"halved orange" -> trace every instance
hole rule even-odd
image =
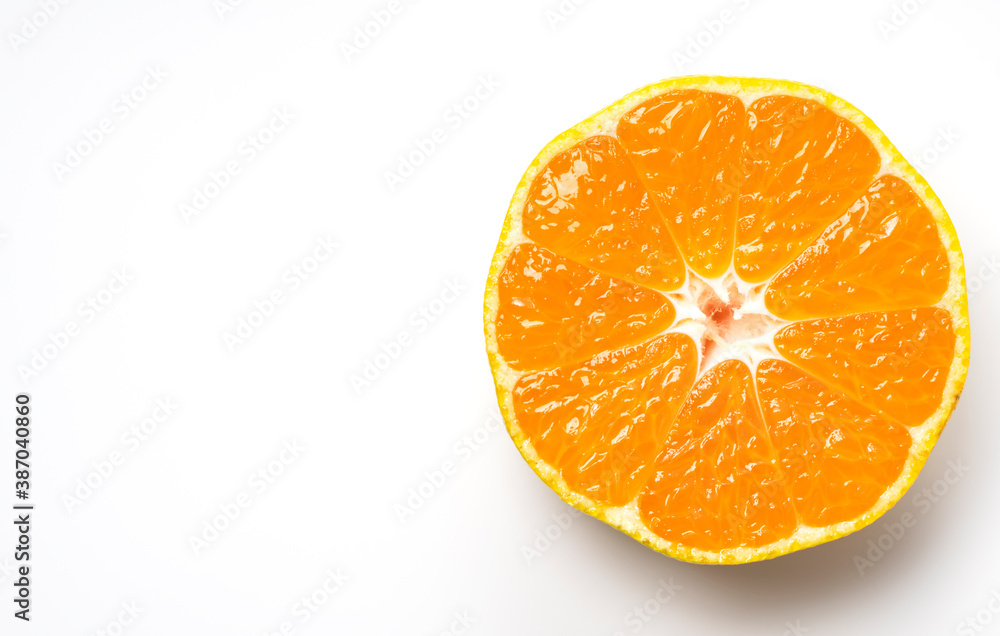
[[[663,553],[695,563],[738,563],[770,558],[840,537],[872,522],[894,504],[913,482],[957,402],[967,372],[970,344],[963,262],[957,235],[938,197],[870,120],[850,104],[822,90],[789,81],[689,76],[657,83],[631,94],[554,139],[530,165],[513,197],[489,274],[485,299],[486,342],[500,406],[511,436],[528,464],[562,499]]]

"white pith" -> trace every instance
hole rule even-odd
[[[753,370],[764,359],[781,358],[774,346],[773,336],[782,328],[790,323],[771,314],[764,304],[764,293],[771,279],[761,283],[754,284],[741,280],[731,265],[725,274],[716,278],[703,278],[688,268],[684,284],[677,290],[665,294],[674,306],[677,313],[674,323],[666,332],[688,334],[697,345],[709,340],[713,343],[707,354],[702,346],[698,346],[698,379],[718,363],[728,360],[740,360]],[[737,333],[719,333],[715,321],[703,311],[701,286],[707,287],[721,301],[734,307],[732,330]]]
[[[512,437],[527,461],[546,482],[569,503],[605,521],[655,549],[685,560],[710,563],[732,563],[763,559],[831,540],[871,523],[904,494],[925,461],[959,395],[968,363],[969,340],[965,306],[964,264],[949,218],[934,193],[869,119],[844,101],[812,87],[787,82],[694,77],[668,81],[642,89],[561,135],[540,154],[525,175],[512,202],[501,240],[494,258],[485,304],[486,332],[500,405]],[[495,320],[497,311],[496,278],[515,246],[530,241],[522,232],[520,213],[526,197],[526,187],[556,154],[583,139],[596,134],[615,136],[617,124],[622,114],[663,91],[696,88],[739,96],[748,105],[763,95],[785,94],[816,100],[857,125],[878,148],[882,166],[875,178],[891,174],[907,182],[932,212],[949,255],[951,275],[948,290],[936,305],[951,313],[956,337],[956,354],[938,411],[921,425],[909,429],[914,441],[900,477],[868,512],[852,520],[820,528],[800,525],[791,536],[766,546],[751,548],[733,548],[710,553],[662,539],[643,524],[635,501],[613,509],[572,491],[554,468],[541,460],[519,427],[513,412],[512,391],[521,373],[511,369],[496,352]],[[702,281],[725,301],[731,283],[745,299],[741,306],[742,314],[768,316],[776,321],[773,329],[714,348],[704,360],[699,348],[699,377],[716,364],[727,359],[743,360],[755,375],[760,360],[781,357],[774,347],[773,336],[787,323],[776,318],[764,307],[764,292],[770,280],[753,284],[740,280],[730,264],[729,272],[715,279],[702,279],[689,269],[685,283],[677,291],[666,292],[678,315],[668,331],[686,333],[700,344],[708,326],[696,300],[697,279]]]

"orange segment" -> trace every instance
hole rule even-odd
[[[668,435],[661,456],[656,460],[654,477],[638,499],[640,514],[645,523],[660,536],[696,548],[713,551],[736,547],[765,545],[790,535],[796,527],[796,517],[758,409],[749,369],[743,363],[730,360],[713,367],[696,385]]]
[[[758,367],[756,375],[759,399],[771,441],[778,455],[782,472],[787,476],[792,501],[802,523],[818,527],[850,520],[869,510],[900,475],[913,440],[906,428],[848,398],[788,363],[775,360],[764,360]]]
[[[570,486],[594,500],[618,506],[630,502],[645,482],[653,461],[661,449],[667,431],[695,379],[697,355],[693,341],[685,335],[669,334],[647,343],[604,354],[582,364],[522,376],[514,390],[514,408],[523,431],[531,440],[538,455],[558,470]]]
[[[649,191],[688,264],[698,274],[712,278],[723,274],[731,263],[738,188],[736,184],[744,126],[745,109],[742,101],[733,96],[704,91],[693,90],[673,92],[648,101],[624,116],[617,127],[617,135]]]
[[[666,298],[657,292],[601,274],[542,248],[529,244],[523,244],[515,248],[499,279],[499,309],[495,325],[500,351],[511,367],[518,369],[544,369],[588,359],[604,351],[643,341],[668,328],[675,317],[674,308]]]
[[[932,415],[941,403],[946,380],[955,355],[955,337],[949,312],[936,308],[921,308],[913,310],[873,313],[795,323],[776,334],[774,341],[779,353],[808,372],[871,408],[884,412],[897,421],[908,426],[918,425]]]
[[[600,135],[590,138],[555,157],[532,183],[522,220],[525,234],[537,244],[597,270],[636,283],[664,290],[677,289],[685,279],[684,263],[658,213],[651,206],[648,195],[618,142],[612,137]]]
[[[775,315],[792,320],[932,305],[942,298],[950,279],[948,256],[941,241],[935,219],[908,184],[896,177],[884,176],[875,181],[864,195],[846,213],[823,232],[822,236],[772,282],[766,297],[767,306]]]
[[[880,159],[874,145],[854,124],[813,100],[783,95],[764,97],[755,101],[748,109],[736,241],[735,268],[740,277],[749,282],[760,282],[771,277],[794,258],[861,195],[879,169]]]

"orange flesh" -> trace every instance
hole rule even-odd
[[[735,265],[737,273],[747,282],[759,282],[772,276],[785,266],[861,195],[879,168],[880,160],[872,143],[852,124],[816,102],[789,96],[768,96],[755,101],[748,111],[746,139],[742,154],[743,180],[740,193]]]
[[[594,269],[626,280],[658,289],[675,289],[684,281],[685,273],[684,264],[659,215],[651,206],[647,193],[616,139],[606,136],[596,136],[555,158],[533,185],[522,217],[525,234],[537,244]]]
[[[738,191],[740,151],[744,127],[745,111],[742,101],[735,97],[691,90],[671,93],[651,100],[623,117],[618,126],[617,135],[650,193],[691,268],[699,274],[708,277],[722,275],[731,263]]]
[[[939,403],[955,348],[955,338],[949,313],[932,307],[910,310],[864,314],[795,323],[780,331],[774,338],[778,352],[801,368],[870,407],[881,411],[909,427],[919,424],[932,414]]]
[[[617,352],[603,354],[583,364],[526,375],[519,380],[514,392],[515,408],[526,415],[523,421],[526,433],[535,441],[535,450],[550,464],[563,467],[563,476],[574,489],[596,499],[620,506],[631,501],[645,482],[653,461],[661,450],[666,433],[694,381],[698,358],[689,338],[678,334],[669,334],[652,341]]]
[[[895,177],[882,177],[874,182],[862,198],[837,220],[787,268],[772,281],[767,293],[767,306],[775,315],[792,320],[933,305],[941,298],[947,287],[950,271],[946,252],[938,236],[933,217],[906,183]]]
[[[603,275],[539,247],[526,245],[518,247],[508,260],[500,279],[501,308],[497,318],[498,346],[511,367],[522,369],[545,369],[588,359],[604,351],[625,345],[644,341],[667,328],[674,319],[674,307],[660,293],[617,279]]]
[[[604,506],[622,506],[634,501],[645,524],[660,537],[705,550],[765,545],[790,535],[798,525],[823,526],[853,519],[868,509],[900,475],[912,443],[908,428],[922,423],[939,405],[956,346],[950,313],[931,307],[943,297],[951,273],[933,216],[906,183],[892,176],[876,177],[881,161],[873,146],[856,127],[817,102],[790,97],[762,97],[746,108],[736,97],[686,89],[656,97],[622,117],[616,136],[593,136],[554,158],[534,181],[522,217],[527,242],[517,246],[501,271],[496,329],[499,353],[512,369],[525,372],[514,389],[515,419],[541,459],[556,469],[571,489]],[[699,370],[699,345],[674,325],[675,311],[666,294],[684,284],[688,280],[720,278],[732,266],[743,281],[767,283],[766,306],[776,317],[792,322],[773,337],[779,360],[763,360],[752,370],[737,359]],[[731,331],[735,313],[730,306],[703,319],[707,332]]]
[[[900,474],[912,439],[905,427],[841,394],[790,364],[775,360],[765,360],[758,366],[757,379],[761,409],[783,473],[790,476],[791,496],[801,522],[811,526],[822,526],[853,518],[871,508],[885,489]]]
[[[639,498],[639,509],[648,526],[662,537],[704,550],[717,550],[736,545],[763,546],[790,534],[796,526],[795,514],[757,405],[750,370],[741,362],[728,360],[712,368],[696,386],[670,432],[662,453],[655,464],[655,475]]]

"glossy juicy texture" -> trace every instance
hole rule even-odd
[[[832,221],[840,216],[864,191],[879,168],[880,160],[874,145],[856,126],[816,102],[788,96],[769,96],[757,100],[749,107],[745,145],[742,154],[743,181],[740,188],[739,215],[736,237],[735,268],[742,279],[751,282],[763,281],[779,271],[817,237]]]
[[[498,345],[509,365],[517,369],[544,369],[588,359],[604,351],[643,341],[666,329],[673,321],[676,312],[670,302],[657,292],[599,273],[537,246],[526,244],[517,248],[508,260],[500,280],[501,308],[497,318]]]
[[[955,337],[949,313],[941,309],[927,307],[910,310],[864,314],[795,323],[780,331],[774,338],[778,352],[802,369],[868,406],[883,412],[907,426],[919,425],[937,409],[954,355]]]
[[[648,527],[662,537],[696,548],[715,551],[733,546],[762,546],[789,535],[796,526],[795,511],[791,504],[784,477],[778,466],[757,404],[750,370],[741,362],[728,360],[712,368],[695,387],[670,431],[662,453],[655,463],[655,475],[638,500],[639,510]]]
[[[906,181],[879,173],[879,153],[858,127],[815,101],[785,96],[763,96],[746,107],[734,96],[685,89],[656,97],[624,114],[614,135],[593,135],[551,159],[531,184],[521,218],[524,241],[514,248],[500,273],[496,328],[499,353],[510,368],[521,373],[512,392],[516,422],[539,458],[556,470],[569,489],[604,507],[633,506],[646,526],[663,539],[707,551],[763,546],[791,536],[799,525],[820,527],[852,520],[871,508],[902,472],[912,444],[909,428],[922,424],[939,406],[957,345],[950,313],[934,307],[946,290],[951,272],[936,220]],[[681,288],[688,278],[712,279],[731,268],[745,281],[765,283],[766,324],[788,324],[774,336],[774,356],[751,369],[741,360],[725,360],[711,368],[699,369],[698,345],[674,323],[676,312],[665,293]],[[708,334],[719,332],[718,315],[737,321],[737,308],[725,305],[708,317],[686,314],[686,321],[701,320]]]
[[[532,241],[568,258],[619,278],[658,289],[670,290],[679,286],[685,278],[684,263],[658,212],[651,207],[650,198],[617,140],[608,136],[595,136],[553,159],[532,186],[522,217],[524,232]]]
[[[653,461],[661,450],[666,433],[695,379],[697,356],[693,341],[685,335],[669,334],[646,343],[600,355],[585,363],[526,375],[519,380],[514,392],[515,409],[527,435],[533,440],[535,450],[543,460],[561,469],[561,475],[573,489],[597,501],[616,506],[624,505],[634,498],[648,476]]]
[[[742,101],[735,97],[693,90],[674,92],[651,100],[624,116],[618,126],[617,134],[691,268],[704,277],[715,277],[725,272],[732,258],[739,176],[740,155],[745,124],[745,111]]]
[[[886,489],[901,473],[912,440],[906,427],[842,394],[787,362],[765,359],[756,370],[760,404],[779,467],[789,484],[789,494],[802,524],[819,527],[856,517],[872,507]]]
[[[932,305],[939,300],[947,288],[950,273],[948,259],[932,215],[908,185],[897,177],[885,176],[875,181],[864,195],[793,262],[772,281],[766,296],[767,307],[777,316],[792,320]]]

